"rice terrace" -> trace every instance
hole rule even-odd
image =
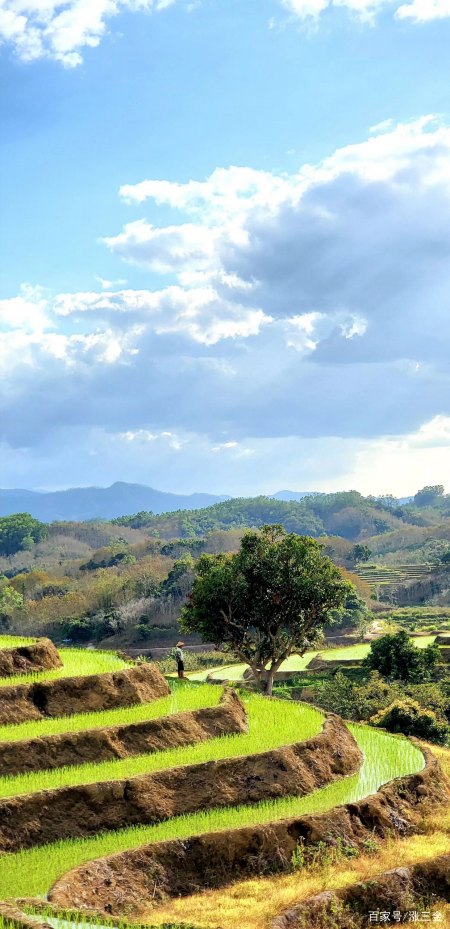
[[[68,912],[68,924],[109,919],[138,921],[147,925],[225,926],[276,925],[269,885],[266,901],[255,923],[245,915],[245,894],[242,915],[236,923],[220,901],[233,881],[258,878],[262,886],[276,880],[277,894],[291,863],[303,858],[306,883],[320,888],[321,877],[305,863],[329,848],[343,858],[337,887],[344,889],[360,874],[351,864],[372,859],[374,873],[381,843],[388,841],[389,819],[401,821],[398,860],[406,853],[414,863],[417,852],[415,831],[422,805],[445,803],[445,782],[433,754],[406,739],[360,725],[348,725],[305,704],[272,700],[250,693],[239,697],[232,691],[207,683],[167,684],[154,666],[140,663],[134,683],[132,665],[109,653],[60,649],[61,668],[3,678],[0,702],[1,717],[13,694],[41,685],[59,686],[65,694],[64,715],[46,715],[2,725],[0,732],[0,899],[5,900],[3,922],[27,921],[26,913],[38,912],[44,920]],[[81,671],[104,684],[95,711],[74,686]],[[84,759],[74,738],[90,735],[92,759]],[[34,643],[5,637],[0,648],[13,650]],[[444,830],[429,851],[446,852]],[[209,887],[206,908],[196,904],[201,887]],[[123,740],[131,729],[138,755]],[[66,739],[73,748],[70,763],[65,755]],[[47,766],[60,752],[61,766]],[[130,684],[125,701],[120,681]],[[14,764],[15,749],[20,750],[21,765]],[[179,716],[184,725],[169,726]],[[304,894],[305,877],[300,882],[300,897]],[[173,897],[174,922],[168,897]],[[266,877],[279,871],[282,878]],[[215,892],[218,910],[213,916]]]
[[[124,523],[56,525],[38,545],[36,567],[20,549],[4,558],[0,592],[6,605],[0,645],[0,927],[65,929],[139,926],[167,929],[361,929],[393,912],[396,922],[426,921],[450,926],[450,771],[448,678],[449,626],[446,556],[423,571],[403,571],[383,597],[364,578],[365,545],[287,531],[282,524],[262,522],[254,528],[204,529],[204,536],[174,536],[173,514],[159,518],[160,533],[167,518],[168,542]],[[439,603],[404,605],[403,584],[439,585]],[[80,559],[61,531],[108,542]],[[69,596],[79,606],[82,596],[98,604],[79,617],[60,617]]]

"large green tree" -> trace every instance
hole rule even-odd
[[[14,554],[20,550],[32,548],[35,543],[46,537],[47,533],[47,526],[27,513],[20,513],[9,516],[0,517],[0,554],[8,556]]]
[[[432,505],[443,497],[445,489],[443,485],[428,485],[418,491],[414,496],[414,502],[416,506],[423,507]]]
[[[0,628],[8,628],[9,620],[12,613],[17,609],[22,608],[24,603],[23,596],[7,583],[7,579],[2,576],[0,579]]]
[[[244,535],[239,552],[235,554],[202,555],[197,563],[193,589],[182,612],[181,623],[185,631],[200,633],[204,641],[213,641],[230,650],[249,666],[261,689],[271,695],[275,672],[291,653],[302,654],[319,641],[324,623],[330,620],[331,613],[343,606],[351,588],[338,569],[323,553],[322,546],[312,538],[289,534],[280,525],[271,525]]]

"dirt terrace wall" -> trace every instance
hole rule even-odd
[[[368,881],[356,883],[339,892],[323,892],[292,908],[274,919],[271,923],[271,929],[326,929],[331,925],[336,929],[356,929],[368,926],[369,912],[389,911],[410,912],[416,910],[431,909],[439,911],[439,905],[433,906],[432,897],[450,902],[450,853],[407,867],[400,867],[375,876]]]
[[[157,843],[88,863],[70,872],[56,882],[50,894],[50,900],[62,906],[71,906],[119,915],[129,913],[138,916],[150,912],[152,905],[170,896],[188,895],[206,888],[215,888],[252,876],[290,870],[292,854],[299,843],[309,845],[322,841],[334,843],[339,836],[347,843],[360,848],[367,839],[385,838],[389,835],[402,835],[417,830],[422,815],[438,804],[448,803],[450,786],[435,757],[426,750],[426,766],[420,773],[394,780],[369,797],[322,814],[303,816],[262,825],[200,835],[184,840]]]
[[[362,665],[362,659],[334,659],[326,660],[318,655],[310,660],[306,667],[306,670],[320,670],[329,671],[337,669]]]
[[[308,740],[263,753],[162,770],[154,773],[129,779],[52,790],[0,800],[0,850],[12,851],[65,838],[93,835],[99,832],[137,824],[151,824],[182,814],[242,803],[248,803],[295,794],[301,795],[359,769],[362,757],[356,742],[339,717],[329,716],[320,735]]]
[[[244,706],[234,691],[225,690],[219,705],[189,712],[179,713],[133,724],[66,733],[30,740],[0,743],[0,776],[109,760],[150,753],[203,741],[215,737],[247,731],[247,716]]]
[[[56,648],[50,639],[46,638],[40,638],[35,643],[8,649],[0,649],[0,677],[7,677],[19,674],[23,674],[48,670],[62,667],[62,661]]]
[[[143,664],[136,667],[119,671],[87,676],[62,678],[57,680],[43,681],[27,684],[0,687],[0,724],[10,724],[49,717],[65,716],[77,713],[90,712],[148,702],[166,695],[170,692],[167,682],[155,665]]]

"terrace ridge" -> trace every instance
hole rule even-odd
[[[41,638],[36,641],[9,648],[0,648],[0,678],[11,677],[20,674],[50,670],[62,667],[62,662],[59,653],[51,640],[47,638]]]
[[[129,706],[134,704],[150,702],[171,692],[164,677],[154,664],[142,663],[136,667],[86,676],[70,677],[0,687],[0,724],[5,725],[46,718],[63,716]]]
[[[11,797],[0,800],[0,850],[9,852],[63,839],[94,835],[99,832],[139,824],[153,824],[183,814],[241,803],[252,803],[292,795],[303,795],[334,780],[358,771],[363,757],[353,736],[339,717],[329,714],[326,718],[321,732],[313,737],[294,744],[258,753],[159,770],[153,773],[119,780],[64,787]]]
[[[373,794],[359,801],[336,807],[326,813],[306,815],[249,827],[205,833],[185,839],[160,842],[94,860],[68,872],[55,883],[49,894],[49,901],[62,907],[121,916],[127,914],[135,918],[148,916],[153,905],[172,897],[185,896],[210,888],[217,888],[245,878],[287,871],[291,868],[292,855],[299,845],[313,846],[320,842],[335,844],[338,839],[361,850],[369,839],[411,834],[418,830],[424,813],[449,801],[450,785],[435,756],[427,749],[420,746],[425,758],[425,765],[421,772],[390,781]]]
[[[218,705],[158,717],[140,722],[103,727],[93,727],[89,729],[9,742],[0,742],[0,777],[22,773],[29,771],[52,770],[59,767],[106,761],[155,752],[196,743],[211,738],[247,731],[248,721],[244,705],[233,689],[225,688]]]

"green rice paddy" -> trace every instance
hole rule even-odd
[[[4,635],[0,637],[0,649],[10,649],[22,646],[28,646],[33,644],[37,641],[33,638],[22,637],[18,636],[10,636]]]
[[[164,840],[183,839],[206,832],[250,826],[309,813],[325,812],[340,804],[356,801],[374,792],[385,782],[419,771],[425,763],[420,750],[407,740],[370,727],[351,724],[351,729],[365,757],[360,772],[307,795],[226,808],[219,808],[176,817],[154,825],[130,827],[82,839],[66,840],[0,856],[0,898],[45,896],[56,880],[69,870],[92,859]],[[249,732],[210,739],[205,742],[146,755],[94,764],[82,765],[0,778],[0,797],[9,797],[41,790],[133,777],[175,767],[259,753],[309,738],[321,731],[324,716],[316,708],[294,702],[269,700],[253,693],[244,697],[249,720]],[[0,727],[0,742],[10,742],[62,733],[129,724],[218,704],[222,693],[216,685],[192,686],[174,683],[170,695],[148,704],[53,719],[46,719]],[[61,649],[63,668],[36,674],[20,675],[0,681],[0,686],[121,670],[130,665],[112,653],[73,649]],[[365,644],[323,651],[325,658],[361,658],[367,653],[369,646]],[[301,671],[317,652],[310,652],[302,658],[293,655],[280,670]],[[214,674],[241,681],[246,665],[235,665],[231,668],[218,668]],[[12,637],[0,637],[0,649],[6,640],[13,646],[30,642]],[[419,647],[425,647],[435,636],[414,640]],[[192,674],[192,679],[201,680],[209,671]]]
[[[174,818],[156,825],[135,827],[103,833],[91,838],[62,841],[48,845],[1,856],[0,881],[0,899],[22,896],[45,896],[56,880],[69,870],[95,858],[137,848],[143,845],[165,840],[182,839],[205,832],[238,828],[311,813],[324,813],[343,803],[354,802],[374,792],[383,784],[395,778],[408,775],[422,769],[424,760],[420,750],[406,739],[352,723],[350,728],[364,754],[364,762],[359,772],[302,797],[293,797],[247,805],[209,810]],[[286,702],[283,706],[286,714],[295,713],[295,705]],[[272,712],[277,701],[266,701]]]
[[[199,687],[179,686],[174,682],[170,695],[145,704],[80,714],[64,717],[48,718],[11,725],[0,725],[0,743],[40,738],[57,734],[90,730],[115,726],[124,726],[142,722],[177,713],[186,712],[218,705],[223,692],[222,688],[212,684]]]
[[[320,711],[305,704],[270,701],[259,695],[250,695],[244,698],[249,720],[249,731],[241,734],[223,736],[194,744],[149,754],[129,757],[122,759],[92,764],[86,764],[28,773],[0,778],[0,797],[4,798],[64,787],[130,778],[174,767],[203,763],[208,761],[254,754],[270,750],[307,739],[319,733],[322,729],[324,717]]]
[[[59,652],[64,667],[37,673],[20,674],[0,679],[0,686],[12,686],[17,684],[32,683],[42,681],[61,679],[66,677],[90,675],[122,670],[133,665],[120,658],[114,652],[87,650],[89,649],[61,648]]]

